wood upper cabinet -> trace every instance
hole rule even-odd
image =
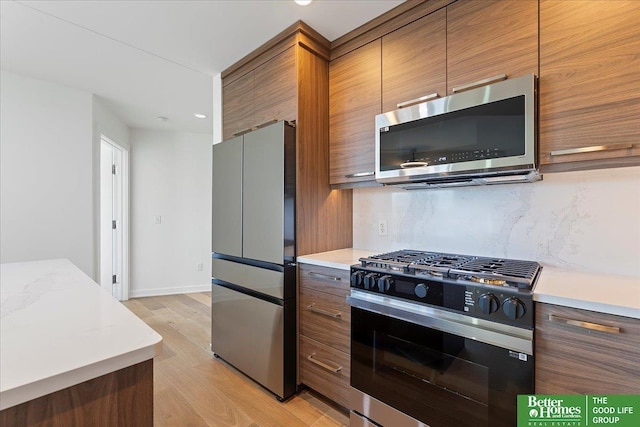
[[[577,1],[541,0],[540,5],[540,136],[541,165],[596,160],[594,167],[602,166],[604,159],[618,159],[640,155],[640,30],[640,4],[637,0],[619,1],[595,0]]]
[[[332,61],[329,70],[329,117],[330,139],[330,184],[345,184],[364,181],[374,181],[375,161],[374,155],[375,139],[375,115],[381,114],[381,40],[377,39]]]
[[[268,60],[268,61],[235,80],[223,86],[223,139],[229,139],[236,134],[272,121],[286,120],[291,121],[296,119],[297,107],[297,97],[296,54],[295,47],[291,46],[283,52]]]
[[[256,126],[271,121],[287,120],[292,121],[296,119],[297,99],[296,53],[294,47],[292,46],[264,64],[255,69],[255,106],[254,121]]]
[[[509,77],[517,77],[527,74],[538,74],[538,0],[460,0],[447,7],[447,86],[448,94],[452,94],[452,89],[473,82],[505,73]]]
[[[536,379],[535,394],[640,394],[640,320],[636,319],[541,303],[536,303],[536,325],[535,352],[536,358],[535,375]]]
[[[398,109],[398,104],[436,93],[440,96],[446,96],[446,59],[447,55],[446,24],[446,9],[441,9],[437,11],[382,37],[382,112]]]
[[[229,139],[237,133],[254,126],[254,72],[252,71],[228,83],[223,86],[223,139]]]

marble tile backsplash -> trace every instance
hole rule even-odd
[[[530,260],[534,260],[546,265],[587,272],[640,276],[640,167],[546,174],[540,183],[407,191],[397,188],[370,188],[354,190],[353,226],[354,236],[353,247],[383,252],[398,249],[415,249]],[[387,222],[387,236],[378,236],[378,223],[381,219]]]

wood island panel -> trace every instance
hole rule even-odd
[[[543,303],[536,303],[536,328],[535,332],[536,380],[535,393],[540,394],[636,394],[640,393],[640,320],[636,319]],[[578,322],[586,322],[620,329],[618,333],[598,331],[551,321],[550,315]]]
[[[153,427],[153,359],[137,364],[61,390],[4,410],[0,412],[0,425],[16,427],[93,426]]]
[[[447,7],[447,86],[448,94],[452,94],[452,88],[505,73],[508,77],[517,77],[527,74],[538,74],[538,0],[459,0]]]
[[[575,1],[541,0],[540,5],[540,160],[543,165],[565,164],[579,161],[621,159],[640,155],[640,32],[638,28],[640,21],[640,2],[635,0],[621,1]],[[634,147],[561,155],[551,155],[551,151],[608,145],[625,144]],[[636,157],[636,164],[640,164],[640,158]]]
[[[447,46],[446,33],[446,9],[441,9],[387,35],[382,38],[382,112],[398,109],[397,104],[437,92],[441,97],[446,95],[446,50]]]

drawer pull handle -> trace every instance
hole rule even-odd
[[[241,130],[231,135],[234,137],[242,135],[261,128],[266,126],[277,122],[279,120],[275,119],[271,119],[267,121],[258,125]]]
[[[374,171],[371,171],[367,172],[362,172],[350,174],[345,175],[346,178],[354,178],[363,177],[372,176],[376,173]]]
[[[334,281],[341,281],[340,277],[333,276],[321,273],[318,273],[312,271],[308,273],[309,276],[327,280]]]
[[[331,372],[336,373],[340,372],[342,370],[342,366],[338,365],[332,366],[326,363],[320,361],[315,358],[314,359],[315,353],[315,352],[311,354],[307,357],[309,361],[321,367],[326,370]]]
[[[616,334],[620,333],[621,331],[619,327],[610,326],[594,323],[578,320],[560,317],[552,314],[548,316],[551,322],[564,324],[590,330],[592,330],[609,333]]]
[[[417,98],[403,102],[397,104],[397,109],[404,108],[420,103],[435,99],[439,97],[439,96],[438,92],[434,93]]]
[[[557,156],[584,153],[602,151],[609,151],[614,150],[629,149],[634,146],[631,144],[621,143],[623,144],[615,144],[595,146],[591,146],[576,148],[559,150],[555,150],[550,152],[550,156]]]
[[[307,308],[311,311],[318,314],[337,319],[341,317],[342,312],[333,312],[319,308],[315,307],[315,303],[311,303]]]
[[[487,78],[470,83],[460,86],[452,88],[452,93],[457,93],[476,88],[507,79],[507,74],[500,74],[495,76]]]

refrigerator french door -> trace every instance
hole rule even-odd
[[[213,149],[212,262],[212,352],[256,381],[283,400],[295,393],[296,385],[296,311],[295,228],[295,129],[284,121],[276,123],[215,145]]]

